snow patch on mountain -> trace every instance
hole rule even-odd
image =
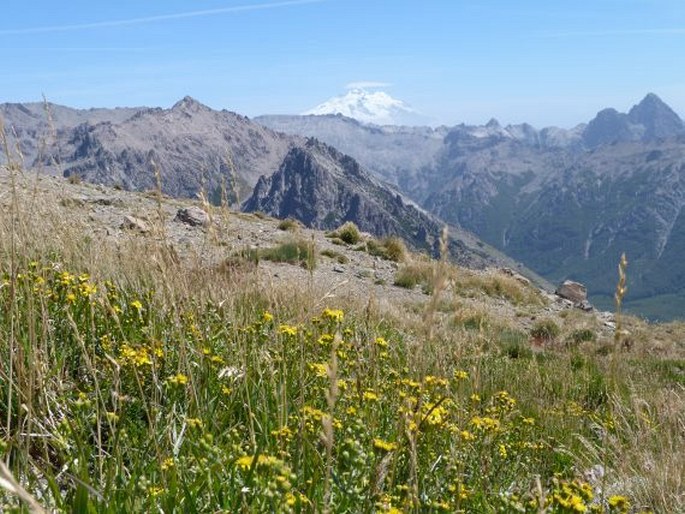
[[[346,94],[334,97],[304,113],[304,115],[321,115],[340,114],[365,123],[380,125],[415,125],[421,123],[423,117],[403,101],[396,99],[382,91],[369,91],[359,87],[349,89]]]

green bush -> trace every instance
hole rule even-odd
[[[365,247],[361,248],[371,255],[380,257],[386,260],[397,262],[402,262],[405,260],[407,253],[407,248],[403,241],[397,237],[392,236],[380,240],[372,239],[366,242]]]
[[[531,330],[531,336],[535,339],[546,341],[551,341],[555,339],[560,333],[560,329],[554,321],[550,319],[542,320],[537,322]]]
[[[413,263],[415,264],[406,265],[400,268],[396,273],[394,285],[408,289],[412,289],[418,285],[422,285],[424,290],[429,289],[432,283],[433,273],[433,269],[431,265],[427,263]]]
[[[577,329],[572,332],[568,338],[567,344],[572,346],[580,344],[584,342],[591,342],[596,340],[596,335],[593,330],[587,328],[583,329]]]
[[[242,250],[234,256],[249,262],[258,264],[260,260],[266,260],[274,262],[281,262],[293,264],[298,264],[309,270],[315,269],[316,265],[316,257],[312,243],[306,240],[298,239],[299,240],[288,241],[274,247],[258,249],[255,248]]]
[[[347,244],[351,245],[356,244],[361,241],[361,234],[358,228],[355,223],[351,222],[347,222],[344,224],[335,231],[334,236],[337,237]]]

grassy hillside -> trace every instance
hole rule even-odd
[[[203,243],[182,253],[169,232],[160,196],[158,216],[149,216],[150,233],[97,238],[74,221],[63,183],[49,195],[40,193],[38,181],[10,167],[3,182],[0,216],[0,450],[0,507],[1,511],[120,512],[682,512],[685,469],[685,365],[681,324],[651,325],[629,318],[620,319],[617,337],[593,314],[553,307],[547,296],[516,279],[494,271],[481,273],[410,255],[395,270],[407,288],[380,284],[361,295],[332,294],[333,287],[318,266],[266,262],[245,256],[227,237],[245,215],[214,209],[215,233],[208,229]],[[337,262],[353,262],[360,250],[339,243]],[[267,221],[256,218],[249,231],[265,231]],[[284,279],[291,269],[299,278],[291,282]],[[323,268],[328,257],[314,251]],[[209,250],[217,259],[197,257]],[[310,249],[320,244],[312,232]],[[133,204],[144,197],[129,194]]]

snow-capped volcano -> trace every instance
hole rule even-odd
[[[309,115],[316,115],[339,114],[352,118],[362,122],[380,125],[413,125],[420,122],[421,116],[407,104],[400,100],[394,98],[382,91],[370,91],[360,88],[350,88],[346,94],[334,97],[302,114]]]

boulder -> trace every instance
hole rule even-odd
[[[142,233],[146,233],[150,231],[148,223],[138,218],[132,216],[126,215],[121,225],[122,230],[123,229],[136,231]]]
[[[587,289],[583,284],[569,280],[566,280],[556,289],[555,294],[562,298],[572,301],[575,304],[579,305],[587,303]]]
[[[192,226],[205,226],[209,224],[210,220],[208,213],[199,207],[191,206],[191,207],[179,209],[174,220],[185,223]]]

